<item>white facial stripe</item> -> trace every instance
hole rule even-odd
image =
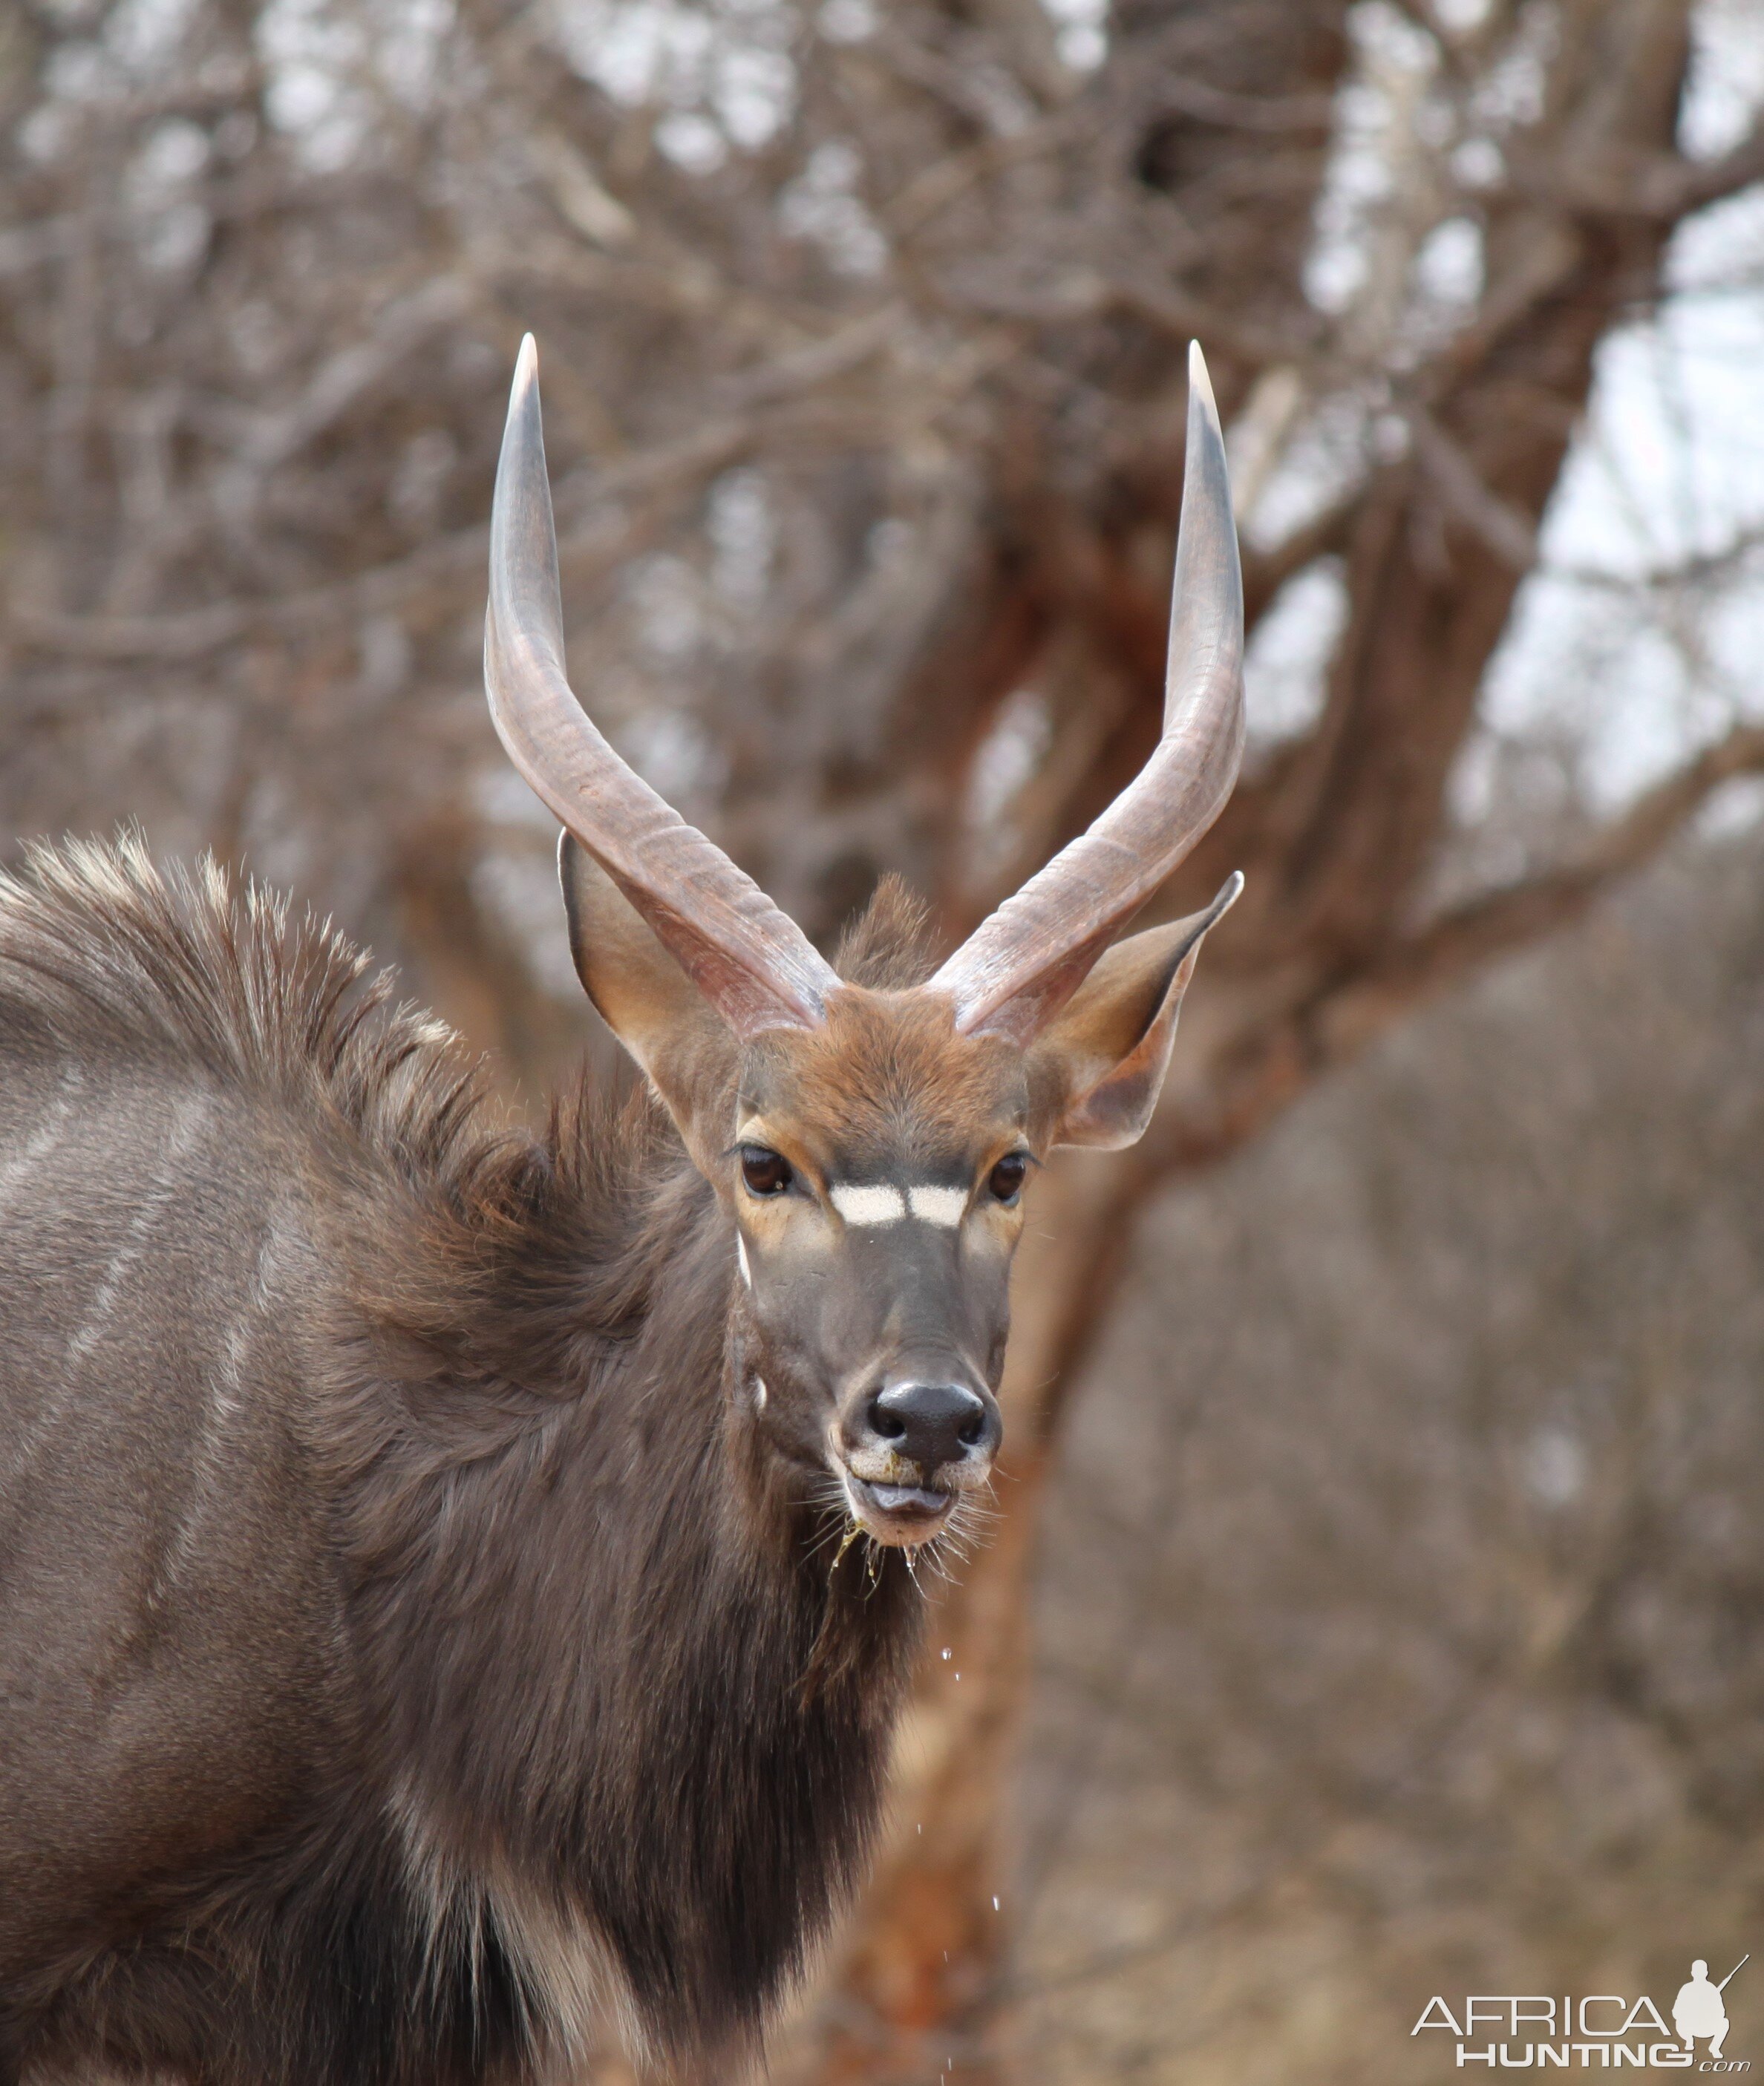
[[[967,1208],[967,1195],[960,1188],[917,1184],[903,1191],[893,1185],[841,1186],[829,1190],[833,1206],[849,1226],[891,1225],[910,1214],[914,1218],[947,1229],[960,1226]]]
[[[855,1226],[887,1225],[900,1220],[906,1215],[906,1199],[898,1188],[890,1186],[837,1186],[830,1190],[830,1200],[846,1224]]]
[[[766,1407],[768,1395],[767,1388],[763,1380],[756,1376],[753,1381],[752,1397],[755,1407],[757,1411],[763,1411]]]
[[[912,1216],[942,1228],[954,1228],[960,1226],[967,1207],[967,1196],[962,1190],[955,1187],[915,1185],[908,1190],[908,1200]]]
[[[737,1252],[739,1272],[745,1284],[751,1289],[752,1286],[752,1279],[744,1237],[738,1231],[737,1237]]]

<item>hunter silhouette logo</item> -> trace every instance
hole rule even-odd
[[[1693,1962],[1691,1979],[1681,1987],[1673,2007],[1672,2020],[1687,2050],[1694,2050],[1696,2037],[1708,2037],[1708,2058],[1720,2060],[1728,2025],[1723,1996],[1728,1983],[1749,1959],[1749,1954],[1716,1986],[1709,1983],[1707,1961],[1700,1958]]]
[[[1694,2069],[1700,2073],[1743,2074],[1751,2071],[1750,2060],[1725,2054],[1729,2021],[1723,1994],[1749,1956],[1748,1952],[1719,1983],[1711,1982],[1706,1960],[1696,1959],[1672,2007],[1670,2024],[1652,1999],[1596,1993],[1579,1999],[1549,1994],[1468,1995],[1458,2014],[1441,1995],[1430,1999],[1410,2033],[1412,2038],[1425,2030],[1442,2029],[1455,2037],[1455,2069],[1477,2064],[1506,2069],[1623,2068]]]

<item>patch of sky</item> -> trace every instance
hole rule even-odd
[[[131,221],[131,249],[140,264],[156,272],[175,272],[192,266],[206,249],[212,225],[208,209],[189,191],[209,164],[212,150],[208,134],[196,123],[173,118],[158,125],[149,134],[126,172],[123,189]]]
[[[1764,295],[1742,298],[1669,297],[1654,322],[1622,328],[1600,344],[1589,413],[1545,518],[1543,543],[1546,560],[1636,577],[1720,552],[1764,524],[1764,406],[1755,374],[1764,360]]]
[[[696,175],[709,174],[724,164],[728,156],[728,142],[722,130],[711,117],[696,109],[672,110],[659,118],[654,130],[654,142],[665,157],[684,171]]]
[[[1472,192],[1493,188],[1502,181],[1506,171],[1506,160],[1498,143],[1485,135],[1464,138],[1452,149],[1449,162],[1451,174],[1462,187]]]
[[[1352,73],[1336,96],[1334,140],[1314,214],[1313,241],[1301,278],[1306,296],[1316,309],[1332,314],[1345,313],[1368,279],[1373,226],[1395,183],[1391,147],[1405,109],[1412,114],[1424,83],[1438,66],[1438,49],[1433,38],[1383,0],[1361,0],[1349,15],[1356,57]]]
[[[1484,716],[1494,728],[1516,734],[1569,717],[1585,737],[1587,787],[1605,806],[1630,798],[1739,717],[1764,717],[1764,551],[1750,547],[1764,534],[1764,405],[1755,374],[1764,364],[1764,195],[1753,190],[1703,213],[1680,231],[1668,259],[1668,295],[1654,320],[1620,329],[1600,344],[1589,409],[1545,517],[1541,540],[1546,570],[1528,581],[1485,686]],[[1631,584],[1630,594],[1562,577],[1590,573]],[[1663,577],[1689,566],[1685,580]]]
[[[881,270],[888,253],[885,238],[857,193],[863,164],[855,147],[847,141],[832,138],[815,147],[802,172],[781,190],[777,206],[778,225],[784,236],[816,245],[834,271],[854,278],[872,277]]]
[[[717,795],[727,781],[727,763],[724,755],[697,719],[687,713],[656,704],[641,709],[620,728],[616,736],[620,751],[641,777],[667,800],[677,806]]]
[[[1403,321],[1400,367],[1408,368],[1439,349],[1475,315],[1485,281],[1483,228],[1474,218],[1461,214],[1445,219],[1434,227],[1417,247],[1410,270],[1409,297]]]
[[[1539,1505],[1557,1509],[1570,1505],[1584,1491],[1588,1475],[1588,1458],[1579,1435],[1562,1426],[1540,1428],[1528,1442],[1521,1461],[1525,1487]]]
[[[748,466],[724,472],[713,484],[706,504],[705,526],[713,551],[712,579],[718,593],[737,608],[752,611],[765,602],[776,549],[776,524],[763,473]]]
[[[1468,104],[1468,128],[1502,134],[1535,124],[1543,113],[1549,66],[1558,45],[1560,27],[1557,11],[1549,0],[1532,0],[1520,10],[1513,32],[1472,90]]]
[[[1017,688],[1006,698],[976,756],[969,777],[967,813],[969,825],[982,839],[1003,820],[1020,794],[1038,771],[1050,747],[1053,734],[1052,721],[1045,697],[1033,688]]]
[[[1338,559],[1319,560],[1288,581],[1251,632],[1246,653],[1244,677],[1247,734],[1252,751],[1267,749],[1308,730],[1322,711],[1329,665],[1345,625],[1349,604],[1344,577]]]
[[[1353,70],[1337,96],[1335,139],[1315,214],[1314,234],[1302,278],[1306,296],[1316,309],[1333,315],[1347,313],[1370,279],[1376,228],[1397,182],[1392,149],[1410,136],[1445,160],[1453,176],[1472,190],[1493,186],[1505,171],[1501,138],[1540,115],[1547,64],[1557,32],[1553,9],[1537,0],[1522,11],[1515,30],[1460,110],[1440,87],[1439,43],[1428,30],[1385,0],[1361,0],[1349,16],[1356,53]],[[1461,0],[1439,19],[1447,37],[1477,28],[1487,10],[1480,0]],[[1422,266],[1464,264],[1474,226],[1461,219],[1444,258]]]
[[[743,150],[756,151],[770,143],[787,119],[795,100],[795,69],[786,53],[762,44],[732,42],[718,53],[711,97],[718,115],[732,143]]]
[[[208,134],[198,125],[184,119],[172,119],[160,124],[148,135],[130,174],[131,189],[145,198],[158,196],[191,180],[205,170],[211,153]]]
[[[25,116],[14,133],[21,154],[26,161],[38,167],[52,164],[70,143],[75,131],[70,111],[65,101],[50,98],[41,101]],[[54,92],[52,82],[49,84],[51,97]]]
[[[1369,215],[1390,193],[1390,176],[1379,150],[1384,130],[1384,110],[1380,99],[1364,86],[1353,83],[1343,88],[1336,99],[1335,144],[1314,213],[1314,236],[1303,267],[1302,283],[1307,300],[1319,311],[1336,315],[1346,310],[1366,280],[1370,259],[1363,228]]]
[[[255,40],[265,74],[264,108],[271,126],[293,142],[302,159],[316,171],[331,171],[347,164],[359,150],[371,123],[371,111],[358,80],[368,53],[360,20],[344,15],[325,0],[269,0],[257,18]]]
[[[1764,17],[1754,0],[1703,0],[1691,15],[1692,57],[1688,87],[1680,113],[1678,141],[1681,150],[1694,159],[1711,160],[1736,146],[1745,136],[1764,100]]]
[[[177,59],[198,10],[201,0],[120,0],[104,22],[104,42],[108,53],[131,78],[140,80],[163,75]]]
[[[1764,185],[1711,206],[1677,230],[1665,261],[1667,296],[1654,316],[1617,330],[1600,346],[1589,406],[1544,519],[1541,569],[1526,581],[1484,685],[1483,725],[1496,738],[1542,732],[1575,739],[1583,785],[1600,809],[1619,807],[1738,717],[1764,714],[1764,551],[1748,548],[1764,531],[1764,399],[1755,374],[1764,364]],[[1418,134],[1426,100],[1418,74],[1432,63],[1424,33],[1378,0],[1353,11],[1359,63],[1337,101],[1337,136],[1304,282],[1322,310],[1349,315],[1369,279],[1374,227],[1391,188],[1404,85]],[[1245,521],[1246,539],[1266,549],[1325,509],[1376,462],[1401,455],[1407,431],[1375,382],[1321,398],[1305,414]],[[1764,14],[1752,0],[1704,0],[1694,15],[1694,61],[1679,123],[1682,148],[1703,160],[1732,148],[1764,109]],[[1538,118],[1560,24],[1547,0],[1523,6],[1494,62],[1466,103],[1462,130],[1427,136],[1472,188],[1501,177],[1503,138]],[[1473,215],[1459,211],[1436,226],[1419,246],[1410,275],[1422,347],[1482,291],[1482,242]],[[1319,687],[1305,631],[1327,631],[1321,596],[1276,607],[1252,645],[1251,676],[1262,675],[1263,717],[1279,717],[1278,687],[1300,723]],[[1476,795],[1468,764],[1456,796],[1467,807]],[[1652,584],[1689,563],[1689,579]]]
[[[1667,256],[1666,278],[1669,290],[1679,296],[1702,293],[1711,298],[1736,297],[1751,300],[1764,291],[1764,184],[1745,189],[1689,219],[1675,236]]]
[[[1484,25],[1490,11],[1492,0],[1432,0],[1431,14],[1447,36],[1455,40],[1473,33]]]
[[[1747,832],[1764,821],[1764,777],[1741,775],[1732,777],[1711,793],[1698,811],[1694,827],[1699,837],[1715,842],[1729,839]]]
[[[57,103],[85,106],[100,103],[123,92],[123,81],[113,62],[100,45],[92,42],[79,42],[60,45],[50,53],[44,70],[49,108]]]
[[[1413,266],[1414,283],[1422,296],[1437,304],[1466,311],[1473,307],[1481,295],[1484,281],[1483,234],[1481,225],[1472,218],[1461,215],[1449,217],[1434,227],[1418,248]]]
[[[1515,739],[1549,736],[1579,746],[1579,785],[1591,810],[1613,811],[1682,760],[1693,746],[1717,732],[1729,707],[1698,683],[1683,649],[1646,613],[1608,597],[1589,602],[1584,593],[1545,577],[1528,585],[1485,684],[1481,720],[1493,734]]]
[[[685,560],[668,552],[645,558],[631,568],[623,581],[622,591],[631,607],[642,645],[655,658],[672,663],[683,660],[697,649],[703,634],[704,624],[698,577]]]
[[[1108,50],[1108,0],[1042,0],[1044,11],[1054,24],[1055,46],[1062,62],[1073,72],[1092,72],[1101,64]]]
[[[623,107],[652,107],[658,112],[654,135],[658,149],[688,172],[705,175],[725,163],[731,150],[754,152],[770,143],[787,124],[796,104],[796,73],[788,48],[797,23],[795,10],[778,0],[718,0],[716,4],[694,6],[682,0],[552,0],[552,18],[557,45],[573,70]]]
[[[381,96],[418,112],[432,105],[443,53],[455,20],[454,0],[373,0],[346,7],[334,0],[267,0],[255,20],[255,45],[265,74],[264,107],[271,123],[292,143],[303,161],[315,172],[333,172],[359,158],[372,138]]]
[[[432,107],[440,79],[441,57],[456,22],[455,0],[381,0],[376,9],[375,67],[387,91],[404,106],[419,113]]]
[[[1250,513],[1242,518],[1243,535],[1255,549],[1268,549],[1282,542],[1340,498],[1364,475],[1370,456],[1375,453],[1377,413],[1370,394],[1343,390],[1327,395],[1307,415],[1267,478]]]
[[[819,34],[828,42],[844,45],[859,44],[874,35],[880,25],[880,17],[873,0],[824,0],[815,19]]]

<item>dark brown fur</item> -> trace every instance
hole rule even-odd
[[[739,2051],[854,1878],[876,1819],[887,1736],[908,1668],[918,1602],[901,1553],[816,1553],[829,1509],[758,1446],[729,1346],[731,1222],[644,1091],[575,1096],[536,1141],[502,1126],[455,1044],[390,996],[339,939],[215,875],[163,879],[130,847],[45,852],[0,891],[0,2081],[76,2076],[100,2062],[235,2086],[434,2086],[557,2075],[593,2002],[666,2058]],[[898,895],[883,897],[846,951],[845,974],[891,989],[923,975],[919,925]]]

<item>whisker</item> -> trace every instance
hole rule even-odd
[[[812,1560],[829,1547],[841,1533],[841,1523],[830,1518],[827,1526],[808,1546],[804,1554],[805,1560]]]

